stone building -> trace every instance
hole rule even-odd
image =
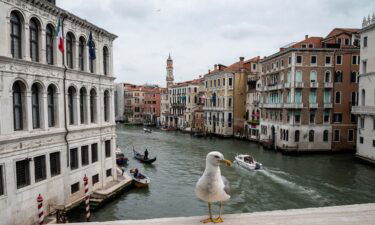
[[[361,45],[359,85],[359,106],[353,107],[353,111],[358,115],[357,151],[356,153],[357,157],[373,163],[375,163],[375,16],[373,13],[372,18],[369,16],[364,19],[362,27],[360,31],[361,41]]]
[[[1,106],[0,131],[0,216],[2,224],[33,224],[38,218],[36,198],[39,194],[43,195],[45,212],[50,213],[58,204],[67,207],[84,199],[84,189],[83,178],[87,174],[90,191],[103,188],[117,178],[115,167],[115,147],[116,143],[113,88],[113,42],[116,36],[103,29],[56,6],[53,1],[37,0],[0,0],[0,98]],[[63,26],[64,42],[65,46],[64,59],[58,47],[59,40],[55,35],[59,17]],[[88,41],[90,31],[92,35],[91,55],[95,52],[96,57],[89,57]]]
[[[151,125],[157,125],[160,118],[161,95],[162,89],[158,87],[156,88],[149,88],[145,90],[144,107],[144,113],[143,120],[144,124]]]
[[[115,110],[115,121],[118,122],[124,122],[125,120],[125,115],[124,117],[125,109],[125,95],[124,97],[126,85],[127,84],[121,83],[117,84],[115,84],[114,98]]]
[[[169,114],[169,105],[168,90],[167,88],[163,88],[161,93],[160,96],[160,116],[159,125],[164,126],[162,127],[167,126],[167,118]]]
[[[286,151],[333,151],[354,150],[355,144],[356,116],[351,114],[351,106],[356,104],[358,86],[357,82],[359,55],[359,38],[357,29],[342,29],[336,28],[329,33],[326,38],[306,36],[304,40],[284,47],[278,52],[261,60],[262,68],[261,78],[262,82],[261,121],[261,133],[260,137],[261,141],[272,147]]]
[[[170,122],[171,115],[170,114],[169,92],[169,88],[173,85],[174,81],[173,66],[173,61],[169,53],[169,56],[166,62],[166,89],[161,94],[161,104],[160,108],[161,112],[160,119],[160,124],[163,126],[169,126]]]

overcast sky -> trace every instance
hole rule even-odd
[[[170,52],[174,62],[174,73],[176,82],[197,78],[200,74],[204,74],[217,63],[227,65],[237,61],[240,56],[247,58],[258,56],[266,56],[276,52],[278,48],[291,42],[302,40],[305,34],[312,36],[325,36],[335,27],[360,28],[363,17],[375,11],[375,0],[310,0],[306,1],[298,0],[57,0],[57,5],[119,36],[114,43],[114,70],[117,82],[128,82],[138,84],[151,83],[165,86],[166,66],[166,60]]]

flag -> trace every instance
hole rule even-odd
[[[95,60],[96,58],[95,48],[95,44],[93,40],[92,33],[91,31],[90,31],[88,43],[89,51],[89,57],[91,60]]]
[[[57,22],[56,33],[55,31],[57,38],[58,36],[59,41],[58,43],[58,47],[62,54],[63,52],[64,54],[64,39],[62,29],[62,25],[61,18],[59,17]]]

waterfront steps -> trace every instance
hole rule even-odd
[[[375,203],[370,204],[363,204],[327,207],[316,208],[296,209],[271,211],[250,213],[224,215],[223,218],[225,222],[222,225],[291,225],[371,225],[375,224]],[[159,219],[137,220],[112,221],[108,222],[96,222],[86,223],[84,224],[103,225],[182,225],[201,225],[200,220],[205,219],[205,216],[197,216],[195,217],[161,218]]]

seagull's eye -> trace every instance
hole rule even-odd
[[[217,156],[213,156],[218,159],[221,157]]]

